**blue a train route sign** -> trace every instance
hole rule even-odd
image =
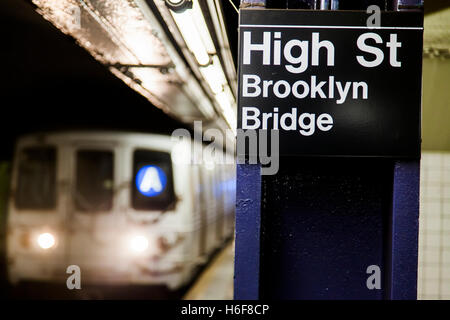
[[[240,12],[238,119],[238,129],[249,130],[279,130],[280,155],[408,157],[415,158],[420,156],[420,127],[423,14],[419,12],[382,12],[381,25],[377,27],[367,26],[368,13],[360,11],[254,10],[244,10]]]
[[[166,186],[167,182],[167,178],[165,173],[160,167],[153,165],[146,165],[139,170],[136,177],[136,186],[141,194],[147,197],[152,197],[160,195],[164,190]]]

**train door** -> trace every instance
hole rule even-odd
[[[206,224],[206,239],[207,237],[206,243],[207,253],[210,254],[215,248],[217,244],[216,233],[217,229],[216,224],[217,224],[216,205],[216,200],[214,196],[214,185],[215,181],[214,176],[214,168],[209,167],[205,166],[206,170],[204,170],[204,190],[203,188],[204,201],[206,208],[207,221]]]
[[[224,195],[223,184],[224,178],[222,173],[223,167],[221,164],[216,164],[216,168],[214,174],[214,197],[216,204],[215,213],[216,211],[216,235],[219,245],[220,245],[224,237],[224,217],[225,219],[224,210]]]
[[[235,207],[236,185],[236,175],[235,177],[236,167],[233,165],[226,165],[224,168],[224,172],[225,190],[224,194],[225,196],[225,208],[224,208],[226,219],[225,217],[226,223],[226,235],[229,236],[231,235],[234,229]]]
[[[197,175],[197,190],[196,194],[198,195],[198,210],[200,222],[198,232],[199,230],[199,255],[202,257],[206,255],[207,253],[207,204],[206,206],[207,200],[205,190],[207,188],[207,184],[205,180],[202,166],[195,166],[195,172]]]
[[[60,212],[63,207],[59,197],[60,187],[58,183],[60,176],[60,154],[57,145],[44,143],[32,143],[19,146],[15,154],[8,217],[8,229],[7,250],[8,260],[13,262],[8,265],[8,276],[11,283],[16,283],[22,279],[47,279],[58,273],[62,259],[61,251],[56,245],[60,240],[59,228],[63,219]]]
[[[83,270],[84,278],[93,278],[99,279],[108,274],[108,268],[116,262],[118,257],[116,255],[119,250],[115,243],[119,232],[117,222],[117,204],[114,200],[114,192],[118,176],[118,160],[117,156],[119,153],[113,143],[102,142],[101,144],[89,143],[74,144],[68,151],[69,158],[68,165],[71,178],[71,184],[67,198],[69,200],[67,206],[66,222],[69,227],[66,237],[66,254],[69,264],[78,265]]]

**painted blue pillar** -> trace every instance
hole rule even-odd
[[[420,160],[412,160],[379,158],[311,157],[287,157],[280,158],[280,170],[275,176],[260,176],[261,165],[237,164],[236,240],[235,261],[235,299],[417,299],[417,275]],[[371,264],[381,268],[382,282],[381,289],[369,289],[365,283],[369,275],[366,270]],[[364,8],[370,1],[349,2],[341,1],[347,10],[356,5]],[[418,5],[421,1],[400,1],[392,1],[390,8],[396,8],[401,4],[413,2]]]
[[[260,167],[256,165],[238,165],[236,232],[235,291],[236,299],[416,299],[417,281],[418,226],[419,210],[419,161],[398,161],[382,159],[283,158],[279,174],[272,176],[260,176]],[[378,265],[382,272],[382,289],[369,291],[365,284],[368,276],[365,269],[371,265]]]
[[[280,171],[274,176],[264,176],[262,183],[263,192],[262,219],[260,297],[266,299],[312,299],[316,300],[339,299],[351,299],[380,300],[388,297],[388,283],[390,242],[389,236],[392,202],[393,161],[388,159],[344,158],[293,158],[285,157],[281,159]],[[366,272],[368,266],[377,265],[381,271],[381,290],[368,290],[366,283],[369,276]]]
[[[259,299],[260,281],[260,242],[261,220],[261,166],[258,164],[237,164],[236,207],[235,242],[235,264],[234,287],[234,298],[240,300],[254,300]],[[264,8],[266,5],[266,0],[241,0],[241,7],[247,7]]]
[[[418,251],[419,206],[420,166],[420,161],[400,161],[395,163],[393,189],[392,246],[390,291],[390,298],[395,300],[400,299],[417,299],[417,283]]]
[[[237,164],[237,177],[236,218],[236,225],[235,268],[235,277],[234,281],[235,299],[244,300],[254,300],[259,298],[260,264],[260,241],[261,219],[261,170],[260,165],[242,164]]]

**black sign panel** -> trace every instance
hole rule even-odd
[[[272,129],[279,130],[280,154],[289,155],[346,156],[418,157],[420,153],[420,124],[423,14],[419,12],[382,12],[379,27],[367,26],[369,15],[362,11],[253,10],[249,9],[240,12],[238,124],[238,129],[249,130]]]

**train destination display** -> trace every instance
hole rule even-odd
[[[141,194],[145,196],[150,197],[156,196],[162,193],[166,186],[167,182],[167,178],[165,173],[160,167],[152,165],[148,165],[141,168],[138,172],[136,178],[136,186]]]
[[[340,12],[289,10],[241,10],[240,19],[239,61],[238,128],[246,132],[250,130],[277,130],[279,135],[279,152],[284,155],[418,157],[420,152],[421,56],[423,26],[420,12],[382,12],[380,18],[381,24],[375,27],[367,25],[368,13],[360,11]]]

